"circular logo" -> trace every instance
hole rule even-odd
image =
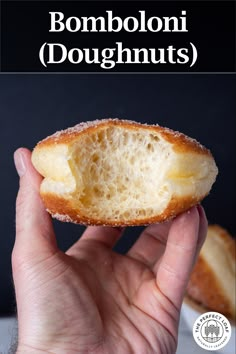
[[[213,351],[218,350],[224,347],[228,342],[231,336],[231,326],[227,318],[223,315],[217,312],[206,312],[197,318],[193,326],[193,336],[196,343],[205,350],[209,350]]]

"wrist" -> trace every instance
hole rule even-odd
[[[105,352],[89,351],[78,351],[78,349],[72,349],[60,348],[51,346],[51,348],[46,349],[42,349],[31,346],[25,345],[24,344],[22,345],[19,344],[15,353],[16,354],[60,354],[77,354],[81,353],[81,354],[86,352],[87,353],[103,353]]]
[[[32,346],[22,345],[19,344],[16,351],[16,354],[32,354],[32,351],[35,354],[52,353],[52,352],[45,350],[33,347]]]

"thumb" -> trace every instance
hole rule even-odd
[[[31,162],[31,152],[24,148],[19,148],[14,154],[14,160],[16,169],[20,178],[20,186],[17,197],[16,204],[16,237],[14,251],[17,251],[22,256],[27,253],[34,254],[38,254],[43,251],[52,251],[57,249],[56,242],[51,219],[44,206],[39,193],[39,189],[42,178],[34,168]]]

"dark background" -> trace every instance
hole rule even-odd
[[[90,75],[2,75],[0,77],[0,138],[1,146],[0,161],[1,171],[0,175],[1,213],[0,224],[1,232],[0,255],[0,315],[11,313],[15,309],[14,301],[10,259],[11,252],[14,240],[15,224],[14,217],[15,199],[18,187],[18,178],[14,168],[12,154],[17,147],[24,146],[32,149],[38,141],[57,130],[72,126],[81,121],[112,117],[135,120],[145,123],[157,123],[182,132],[198,140],[211,149],[219,168],[219,175],[210,195],[203,202],[210,222],[220,224],[235,235],[236,229],[236,218],[234,212],[236,196],[235,186],[236,176],[235,163],[236,139],[236,106],[235,99],[236,75],[197,75],[191,74],[185,75],[179,74],[173,75],[134,75],[130,74]],[[62,249],[68,248],[79,236],[84,228],[77,225],[66,224],[55,221],[55,225],[59,244]],[[118,251],[125,252],[136,238],[141,229],[129,227],[123,238],[117,246]]]

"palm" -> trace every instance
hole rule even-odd
[[[60,252],[45,258],[43,269],[41,258],[39,264],[34,257],[35,274],[32,278],[31,285],[32,289],[40,288],[42,302],[35,305],[35,295],[33,295],[31,305],[35,312],[34,317],[44,324],[37,334],[38,342],[31,345],[37,347],[45,336],[44,329],[48,320],[48,315],[53,321],[53,326],[50,333],[49,344],[57,338],[59,346],[61,338],[58,334],[63,335],[63,345],[66,350],[77,352],[79,348],[90,353],[94,351],[102,353],[169,353],[174,352],[176,345],[178,318],[178,313],[171,304],[158,289],[154,272],[146,265],[130,256],[123,256],[114,252],[105,245],[93,240],[81,240],[79,244],[73,247],[65,254]],[[61,301],[55,302],[56,295]],[[69,318],[70,328],[66,325]],[[56,320],[60,312],[60,321]],[[26,300],[28,307],[30,299]],[[38,322],[35,328],[39,328]],[[31,277],[33,271],[31,266]],[[172,316],[167,315],[172,312]]]
[[[91,329],[91,321],[87,318],[89,322],[87,328],[84,328],[85,334],[94,331],[97,335],[98,344],[104,344],[109,353],[117,353],[119,347],[121,353],[155,353],[162,352],[161,347],[168,347],[167,343],[170,343],[168,352],[173,352],[176,345],[175,341],[177,329],[178,316],[176,311],[176,317],[174,319],[165,315],[173,312],[173,307],[163,296],[158,289],[154,272],[141,262],[136,260],[131,257],[119,255],[109,250],[106,246],[97,244],[95,241],[87,241],[81,255],[75,250],[75,276],[82,280],[90,279],[86,284],[89,295],[84,300],[88,309],[87,315],[91,318],[94,327]],[[174,338],[167,329],[175,329]],[[81,270],[81,259],[85,262]],[[162,338],[158,338],[163,332],[165,333]],[[78,321],[77,315],[74,323]],[[78,290],[78,297],[81,296]],[[165,345],[162,339],[166,340]],[[73,248],[71,252],[73,255]],[[163,307],[165,303],[166,308]]]

